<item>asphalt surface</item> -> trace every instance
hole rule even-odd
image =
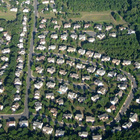
[[[137,87],[136,81],[134,77],[130,74],[122,70],[121,70],[129,79],[131,82],[131,90],[128,96],[125,101],[125,102],[121,108],[118,114],[115,119],[116,121],[120,121],[121,120],[121,116],[126,112],[129,107],[130,104],[133,99],[134,94],[133,94],[135,91]]]
[[[36,31],[36,25],[37,9],[37,0],[34,0],[34,20],[33,29],[32,36],[30,44],[29,56],[28,63],[28,72],[27,72],[28,74],[26,84],[27,82],[26,92],[24,106],[25,106],[24,111],[23,113],[17,114],[0,114],[0,117],[4,119],[14,118],[17,119],[21,118],[22,116],[28,118],[29,116],[28,101],[28,96],[30,87],[31,71],[31,65],[30,65],[33,53],[33,47],[34,41],[33,43],[34,37],[34,35]]]

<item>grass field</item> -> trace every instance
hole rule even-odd
[[[70,18],[68,19],[72,19],[74,21],[83,21],[81,20],[88,21],[92,21],[98,23],[104,23],[102,22],[112,23],[116,25],[123,24],[121,25],[127,24],[122,18],[122,16],[120,21],[116,21],[113,17],[112,18],[111,11],[106,11],[102,12],[80,12],[81,16],[82,17]],[[50,17],[56,18],[55,14],[51,12],[48,14],[44,14],[40,13],[39,15],[42,17],[47,18],[52,18]]]
[[[119,22],[115,21],[113,17],[111,15],[111,11],[105,11],[103,12],[80,12],[81,16],[82,17],[76,18],[70,18],[74,21],[81,20],[87,21],[100,22],[98,23],[103,22],[105,22],[112,23],[116,25],[121,24],[125,24],[126,23],[121,17],[121,20]]]
[[[8,20],[14,20],[16,17],[16,13],[14,12],[10,12],[9,8],[5,14],[5,12],[1,12],[0,10],[0,18],[2,18]]]

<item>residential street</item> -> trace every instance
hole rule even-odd
[[[28,72],[27,79],[26,84],[27,82],[26,92],[24,105],[25,107],[24,112],[20,114],[12,114],[14,115],[10,114],[0,115],[1,118],[8,119],[10,117],[15,117],[13,118],[18,119],[22,117],[23,116],[28,118],[29,116],[28,101],[28,97],[30,86],[31,73],[31,69],[30,65],[31,66],[30,64],[33,52],[33,46],[34,42],[33,42],[35,31],[36,33],[36,24],[37,10],[37,0],[35,0],[34,3],[34,17],[33,21],[34,19],[33,30],[31,40],[29,53],[28,64]]]

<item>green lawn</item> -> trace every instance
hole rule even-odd
[[[8,20],[14,20],[16,17],[16,12],[10,12],[8,8],[8,11],[6,13],[1,11],[0,12],[0,18],[2,18]]]

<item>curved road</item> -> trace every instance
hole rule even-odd
[[[29,117],[28,101],[28,97],[30,86],[31,72],[31,68],[30,66],[32,65],[30,65],[33,53],[33,47],[34,41],[33,43],[34,37],[34,35],[36,31],[36,26],[37,10],[37,0],[34,0],[34,18],[33,29],[32,36],[30,44],[29,56],[28,61],[28,72],[27,72],[28,74],[26,82],[27,83],[26,92],[24,106],[25,106],[24,111],[23,113],[17,114],[0,114],[0,117],[6,119],[10,118],[11,117],[15,117],[13,118],[18,119],[22,117],[23,116],[27,118]]]

